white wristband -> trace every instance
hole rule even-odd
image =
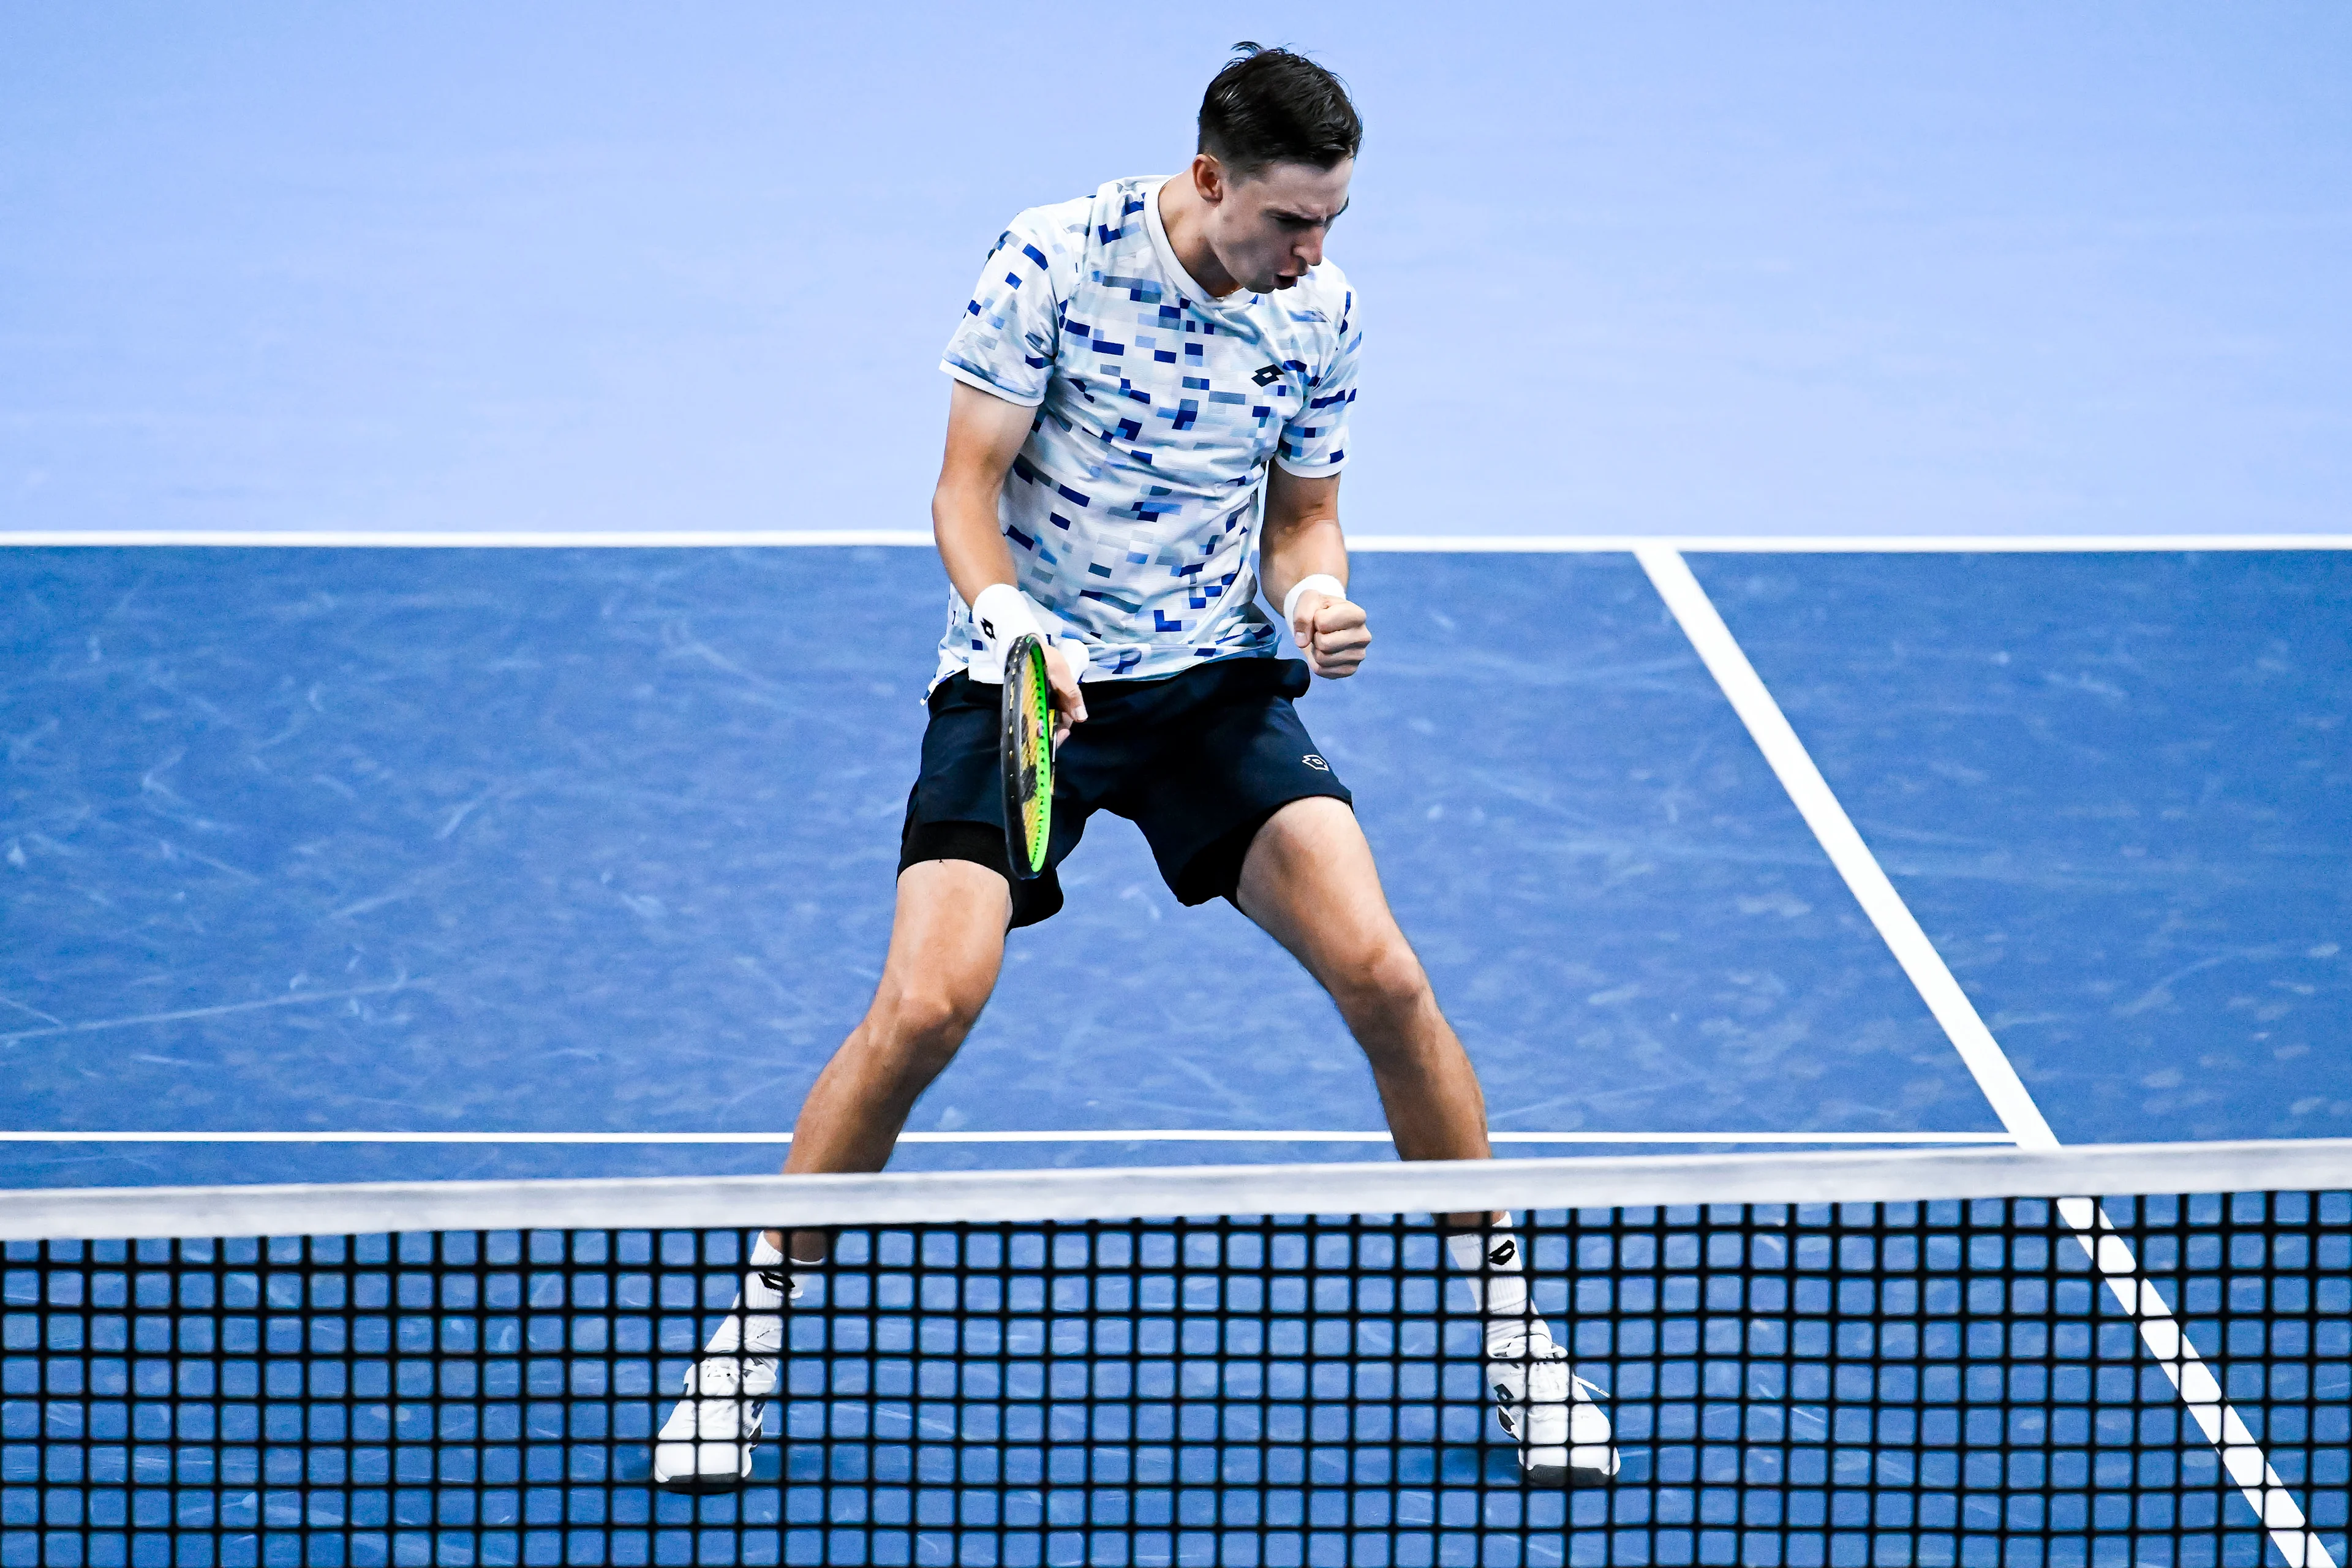
[[[1345,584],[1329,574],[1315,574],[1301,579],[1287,591],[1283,605],[1283,620],[1286,626],[1295,626],[1295,611],[1297,601],[1306,592],[1314,591],[1345,600],[1347,592]]]
[[[1042,643],[1046,637],[1028,599],[1017,587],[1008,584],[994,584],[982,590],[971,605],[972,618],[988,644],[992,655],[1001,659],[1003,648],[1023,634],[1036,636]]]

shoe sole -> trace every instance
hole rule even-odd
[[[1612,1473],[1590,1467],[1541,1465],[1528,1466],[1523,1463],[1521,1468],[1522,1480],[1528,1486],[1569,1489],[1607,1487],[1617,1478]],[[1495,1414],[1506,1436],[1516,1445],[1520,1441],[1517,1428],[1509,1413],[1509,1396],[1507,1390],[1497,1386]]]
[[[656,1470],[652,1479],[656,1489],[680,1495],[722,1495],[741,1489],[750,1480],[752,1458],[757,1447],[757,1428],[755,1416],[754,1442],[740,1447],[739,1470],[732,1472],[694,1470],[665,1478]],[[656,1439],[656,1447],[684,1447],[687,1440],[679,1439],[672,1443],[663,1443]],[[700,1440],[707,1445],[718,1440]]]

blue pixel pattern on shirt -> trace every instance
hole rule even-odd
[[[948,374],[1038,413],[1003,489],[999,515],[1024,591],[1087,645],[1090,679],[1169,676],[1212,658],[1273,654],[1276,631],[1258,605],[1251,562],[1267,462],[1305,477],[1334,473],[1343,466],[1360,338],[1353,295],[1340,268],[1327,260],[1285,291],[1210,299],[1177,262],[1159,216],[1160,177],[1110,181],[1091,195],[1022,212],[998,240],[942,359]],[[961,598],[953,592],[935,681],[971,665],[977,679],[998,679]]]

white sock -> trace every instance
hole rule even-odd
[[[1531,1310],[1524,1250],[1511,1233],[1512,1218],[1507,1213],[1484,1230],[1449,1233],[1444,1237],[1446,1249],[1456,1267],[1465,1272],[1473,1304],[1482,1317],[1486,1354],[1491,1358],[1512,1360],[1544,1355],[1553,1344],[1549,1326]]]
[[[801,1300],[806,1288],[828,1260],[823,1256],[811,1259],[789,1258],[768,1239],[768,1233],[762,1232],[755,1243],[751,1260],[752,1268],[763,1271],[767,1278],[761,1283],[773,1289],[779,1278],[785,1279],[784,1295],[788,1301]],[[776,1265],[790,1264],[789,1271],[779,1271]]]
[[[705,1355],[743,1353],[753,1355],[780,1354],[783,1341],[783,1309],[787,1300],[801,1296],[803,1277],[797,1273],[783,1277],[776,1268],[787,1259],[762,1234],[753,1247],[742,1285],[728,1315],[719,1323],[705,1349]]]

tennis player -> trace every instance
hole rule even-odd
[[[1097,810],[1135,822],[1181,904],[1226,898],[1291,952],[1329,994],[1369,1061],[1399,1155],[1410,1161],[1490,1158],[1481,1088],[1386,900],[1349,792],[1292,707],[1311,679],[1353,677],[1371,643],[1365,607],[1349,599],[1338,500],[1361,340],[1357,298],[1324,243],[1345,207],[1361,125],[1340,80],[1300,54],[1244,45],[1207,88],[1194,159],[1175,177],[1116,179],[1086,196],[1020,213],[995,244],[943,356],[954,386],[932,518],[951,591],[917,781],[905,813],[892,938],[874,1003],[812,1088],[797,1120],[787,1173],[879,1171],[918,1098],[957,1052],[997,981],[1007,931],[1049,919],[1064,902],[1055,872]],[[1533,1482],[1601,1481],[1618,1468],[1608,1420],[1530,1302],[1508,1215],[1444,1215],[1481,1314],[1498,1417]],[[777,1389],[785,1302],[825,1255],[820,1232],[761,1242],[740,1302],[694,1369],[656,1445],[656,1478],[676,1490],[726,1489],[748,1476],[763,1405]],[[998,747],[1003,648],[1024,632],[1049,645],[1058,750],[1047,869],[1015,880],[1008,863]],[[1303,659],[1284,659],[1260,591],[1289,628]]]

